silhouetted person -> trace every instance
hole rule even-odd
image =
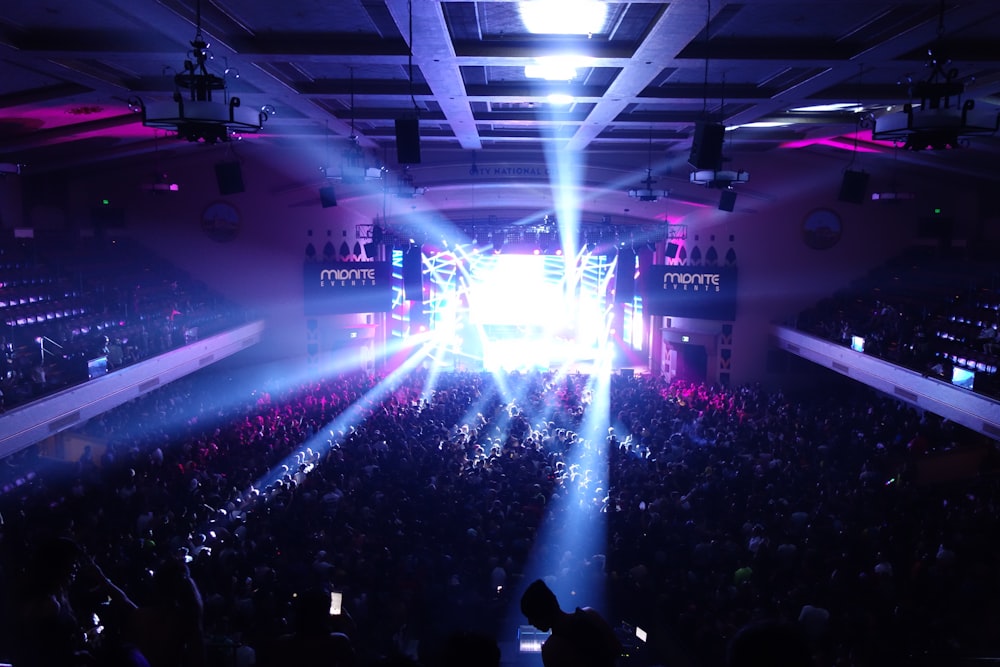
[[[73,606],[74,589],[82,588],[93,594],[104,596],[111,602],[109,609],[112,613],[128,613],[134,606],[122,590],[110,581],[92,559],[86,556],[75,542],[66,538],[53,538],[42,542],[34,552],[18,583],[15,615],[17,626],[13,635],[16,667],[57,666],[69,667],[98,664],[135,665],[143,664],[139,656],[134,661],[126,652],[107,646],[89,613],[78,613]]]
[[[132,621],[135,642],[152,667],[202,667],[206,661],[203,621],[204,613],[202,598],[199,589],[191,577],[186,564],[177,558],[170,558],[163,562],[154,573],[152,595],[148,604],[141,606],[134,611]]]
[[[733,636],[728,648],[727,667],[812,667],[814,663],[805,635],[798,626],[774,621],[762,621],[745,625]]]
[[[441,661],[441,667],[500,667],[501,653],[496,640],[481,634],[461,632],[450,635],[446,640]]]
[[[621,645],[607,621],[591,607],[577,608],[571,614],[562,610],[555,595],[542,580],[536,580],[530,585],[521,598],[521,609],[530,624],[543,632],[552,632],[541,648],[544,667],[611,667],[615,664],[622,651]]]
[[[334,625],[331,610],[330,597],[328,593],[313,590],[297,596],[294,608],[294,631],[258,648],[257,655],[257,667],[277,667],[286,665],[298,667],[349,667],[355,663],[355,651],[351,640],[346,633],[332,631]]]
[[[35,550],[20,580],[14,616],[18,625],[12,634],[15,644],[14,665],[27,667],[38,665],[83,665],[93,661],[70,600],[70,590],[79,569],[80,550],[72,540],[59,538],[46,541]]]

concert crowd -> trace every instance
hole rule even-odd
[[[0,659],[31,666],[59,656],[68,664],[175,665],[272,665],[299,653],[323,654],[325,663],[298,656],[295,665],[455,664],[456,637],[492,637],[498,646],[514,646],[508,625],[520,591],[537,575],[552,583],[581,577],[606,588],[605,616],[614,626],[641,625],[649,635],[621,664],[724,666],[733,636],[757,620],[783,623],[804,638],[815,665],[923,664],[990,650],[996,624],[999,486],[989,473],[942,485],[918,485],[912,470],[920,457],[945,456],[966,446],[971,436],[948,422],[829,376],[815,393],[794,396],[759,386],[725,388],[644,375],[611,377],[606,427],[597,435],[584,433],[585,417],[601,404],[584,374],[452,372],[435,376],[416,370],[379,393],[381,378],[356,372],[287,386],[246,376],[238,367],[205,370],[92,420],[84,435],[94,442],[73,462],[57,464],[28,449],[4,460],[0,503],[5,613]],[[608,542],[599,553],[562,552],[558,537],[569,526],[606,526]],[[43,631],[26,621],[52,598],[64,613]],[[607,466],[581,467],[578,454],[587,449],[607,453]],[[326,613],[329,593],[342,594],[342,614]],[[525,571],[541,561],[545,572]]]

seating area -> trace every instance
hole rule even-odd
[[[916,247],[871,272],[865,277],[801,314],[796,326],[801,330],[840,342],[857,350],[990,396],[1000,396],[998,373],[1000,366],[1000,288],[993,264],[966,253],[944,253],[938,248]]]
[[[0,239],[0,315],[3,356],[0,378],[0,410],[10,408],[177,347],[245,321],[245,312],[147,249],[127,239],[71,238],[58,234],[19,238],[7,236]]]

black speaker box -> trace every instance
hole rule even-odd
[[[695,128],[689,159],[689,163],[697,169],[720,169],[722,161],[722,150],[725,133],[724,125],[716,123],[697,122]]]
[[[404,293],[406,300],[413,301],[422,301],[423,296],[422,287],[422,252],[420,246],[411,246],[403,255],[403,260],[402,273]]]
[[[621,249],[618,253],[618,262],[616,275],[615,296],[615,301],[619,303],[625,303],[633,300],[635,292],[635,252],[629,249]]]
[[[333,207],[337,206],[337,202],[335,192],[333,186],[325,186],[319,189],[320,200],[322,207],[325,208]]]
[[[848,170],[844,172],[838,200],[845,202],[859,204],[863,203],[866,196],[869,177],[868,172]]]
[[[718,207],[719,210],[730,212],[734,211],[737,194],[734,190],[723,190],[720,195],[720,199]]]
[[[668,242],[666,246],[666,252],[665,250],[666,257],[671,259],[676,258],[679,250],[679,245],[672,242]]]
[[[215,169],[218,188],[220,195],[230,195],[245,192],[245,187],[239,162],[224,162],[215,164]]]
[[[395,129],[397,156],[398,164],[417,164],[421,163],[419,129],[419,120],[415,118],[401,118],[395,120]]]

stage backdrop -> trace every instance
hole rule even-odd
[[[685,266],[669,266],[656,265],[648,267],[644,282],[643,304],[646,314],[729,321],[735,319],[736,307],[736,271],[735,267]]]
[[[391,285],[392,269],[391,262],[335,262],[331,263],[305,263],[304,268],[304,309],[307,316],[390,311],[392,304],[392,289]]]

